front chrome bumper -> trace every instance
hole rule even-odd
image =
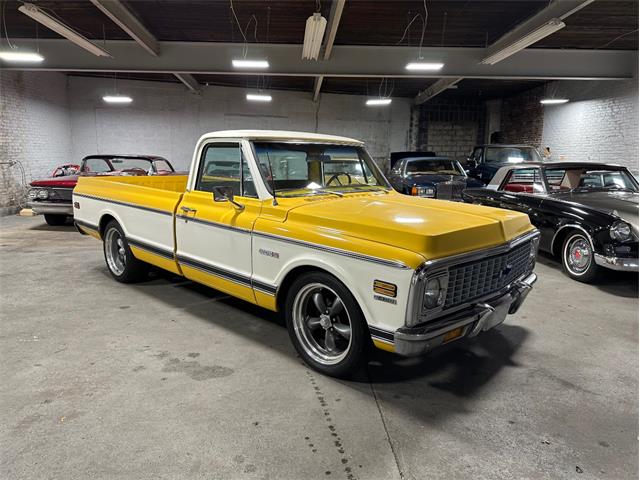
[[[608,257],[601,254],[594,254],[596,264],[603,267],[614,270],[619,271],[639,272],[639,258]]]
[[[27,206],[32,209],[34,213],[39,214],[53,214],[66,215],[73,216],[73,208],[71,203],[58,203],[54,202],[32,201],[27,202]]]
[[[528,276],[516,282],[509,292],[489,302],[475,304],[468,309],[437,320],[422,326],[410,328],[406,327],[397,330],[394,335],[394,342],[395,352],[401,355],[408,356],[421,355],[445,343],[465,337],[473,337],[504,322],[506,315],[516,313],[526,298],[537,278],[536,273],[530,273]],[[452,333],[456,334],[453,338]]]

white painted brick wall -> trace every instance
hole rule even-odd
[[[437,155],[447,156],[454,159],[463,160],[469,155],[477,141],[478,131],[478,121],[457,122],[431,121],[428,127],[428,140],[426,150],[435,151]]]
[[[410,119],[410,99],[394,98],[391,106],[378,108],[365,107],[365,96],[322,94],[320,104],[312,102],[310,92],[271,91],[273,101],[266,104],[247,102],[245,98],[246,89],[225,87],[205,87],[201,97],[190,93],[181,85],[163,84],[154,82],[118,81],[118,92],[129,95],[135,100],[128,106],[106,106],[100,98],[113,90],[113,80],[76,77],[69,77],[73,145],[72,156],[79,159],[88,154],[101,153],[151,153],[165,156],[179,169],[186,169],[190,163],[196,140],[205,132],[230,129],[277,129],[306,131],[342,135],[366,141],[369,152],[381,164],[392,150],[404,150],[407,144]]]
[[[71,125],[67,102],[67,77],[62,73],[26,72],[14,72],[0,71],[0,162],[19,161],[24,168],[28,182],[34,179],[49,175],[56,165],[69,162],[71,158]],[[23,193],[19,168],[0,165],[0,210],[19,203]]]
[[[592,161],[622,164],[637,172],[639,155],[638,144],[638,80],[628,81],[576,82],[557,82],[547,86],[547,94],[551,93],[558,98],[565,97],[572,100],[566,104],[544,107],[544,121],[542,146],[550,146],[554,159],[559,160],[561,155],[565,160],[580,161]]]

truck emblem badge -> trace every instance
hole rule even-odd
[[[260,248],[262,249],[259,249],[259,253],[262,255],[274,258],[279,259],[280,256],[278,252],[276,252],[264,249]]]
[[[508,263],[505,267],[500,273],[500,277],[502,277],[506,276],[512,271],[513,267],[514,266],[510,263]]]

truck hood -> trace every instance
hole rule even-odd
[[[376,194],[350,195],[340,198],[333,197],[295,207],[290,210],[286,221],[309,225],[309,229],[320,227],[326,231],[398,247],[418,253],[429,259],[437,258],[484,248],[504,243],[532,229],[527,215],[517,212],[469,204],[411,197],[391,192],[387,194]]]

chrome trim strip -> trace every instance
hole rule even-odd
[[[209,226],[232,231],[236,231],[240,233],[250,234],[251,230],[240,227],[237,227],[216,222],[202,219],[191,216],[181,214],[177,214],[174,216],[178,219],[186,221],[198,223]]]
[[[103,201],[109,203],[138,209],[164,215],[173,216],[173,212],[157,209],[136,204],[119,201],[96,196],[89,195],[78,193],[74,193],[73,195],[78,197],[82,197],[95,200]]]
[[[409,267],[403,263],[398,261],[388,260],[380,258],[336,248],[321,245],[272,234],[265,233],[257,231],[252,231],[253,235],[266,238],[274,239],[295,245],[344,256],[351,258],[370,262],[389,267],[395,268],[408,269]]]
[[[612,257],[608,257],[602,254],[594,253],[595,261],[597,265],[613,270],[618,271],[639,272],[639,258]]]
[[[473,251],[432,260],[426,262],[416,269],[412,278],[409,290],[409,295],[405,317],[405,325],[411,325],[411,320],[420,316],[420,302],[416,290],[427,274],[442,268],[443,270],[448,267],[459,263],[464,263],[499,254],[506,253],[521,244],[536,239],[539,241],[540,233],[536,228],[503,244],[485,249]],[[471,304],[485,301],[511,289],[517,283],[532,272],[527,272],[511,284],[507,285],[498,292],[494,292],[484,297],[473,300],[448,309],[432,318],[429,321],[442,317],[443,315],[453,313],[467,307]]]

